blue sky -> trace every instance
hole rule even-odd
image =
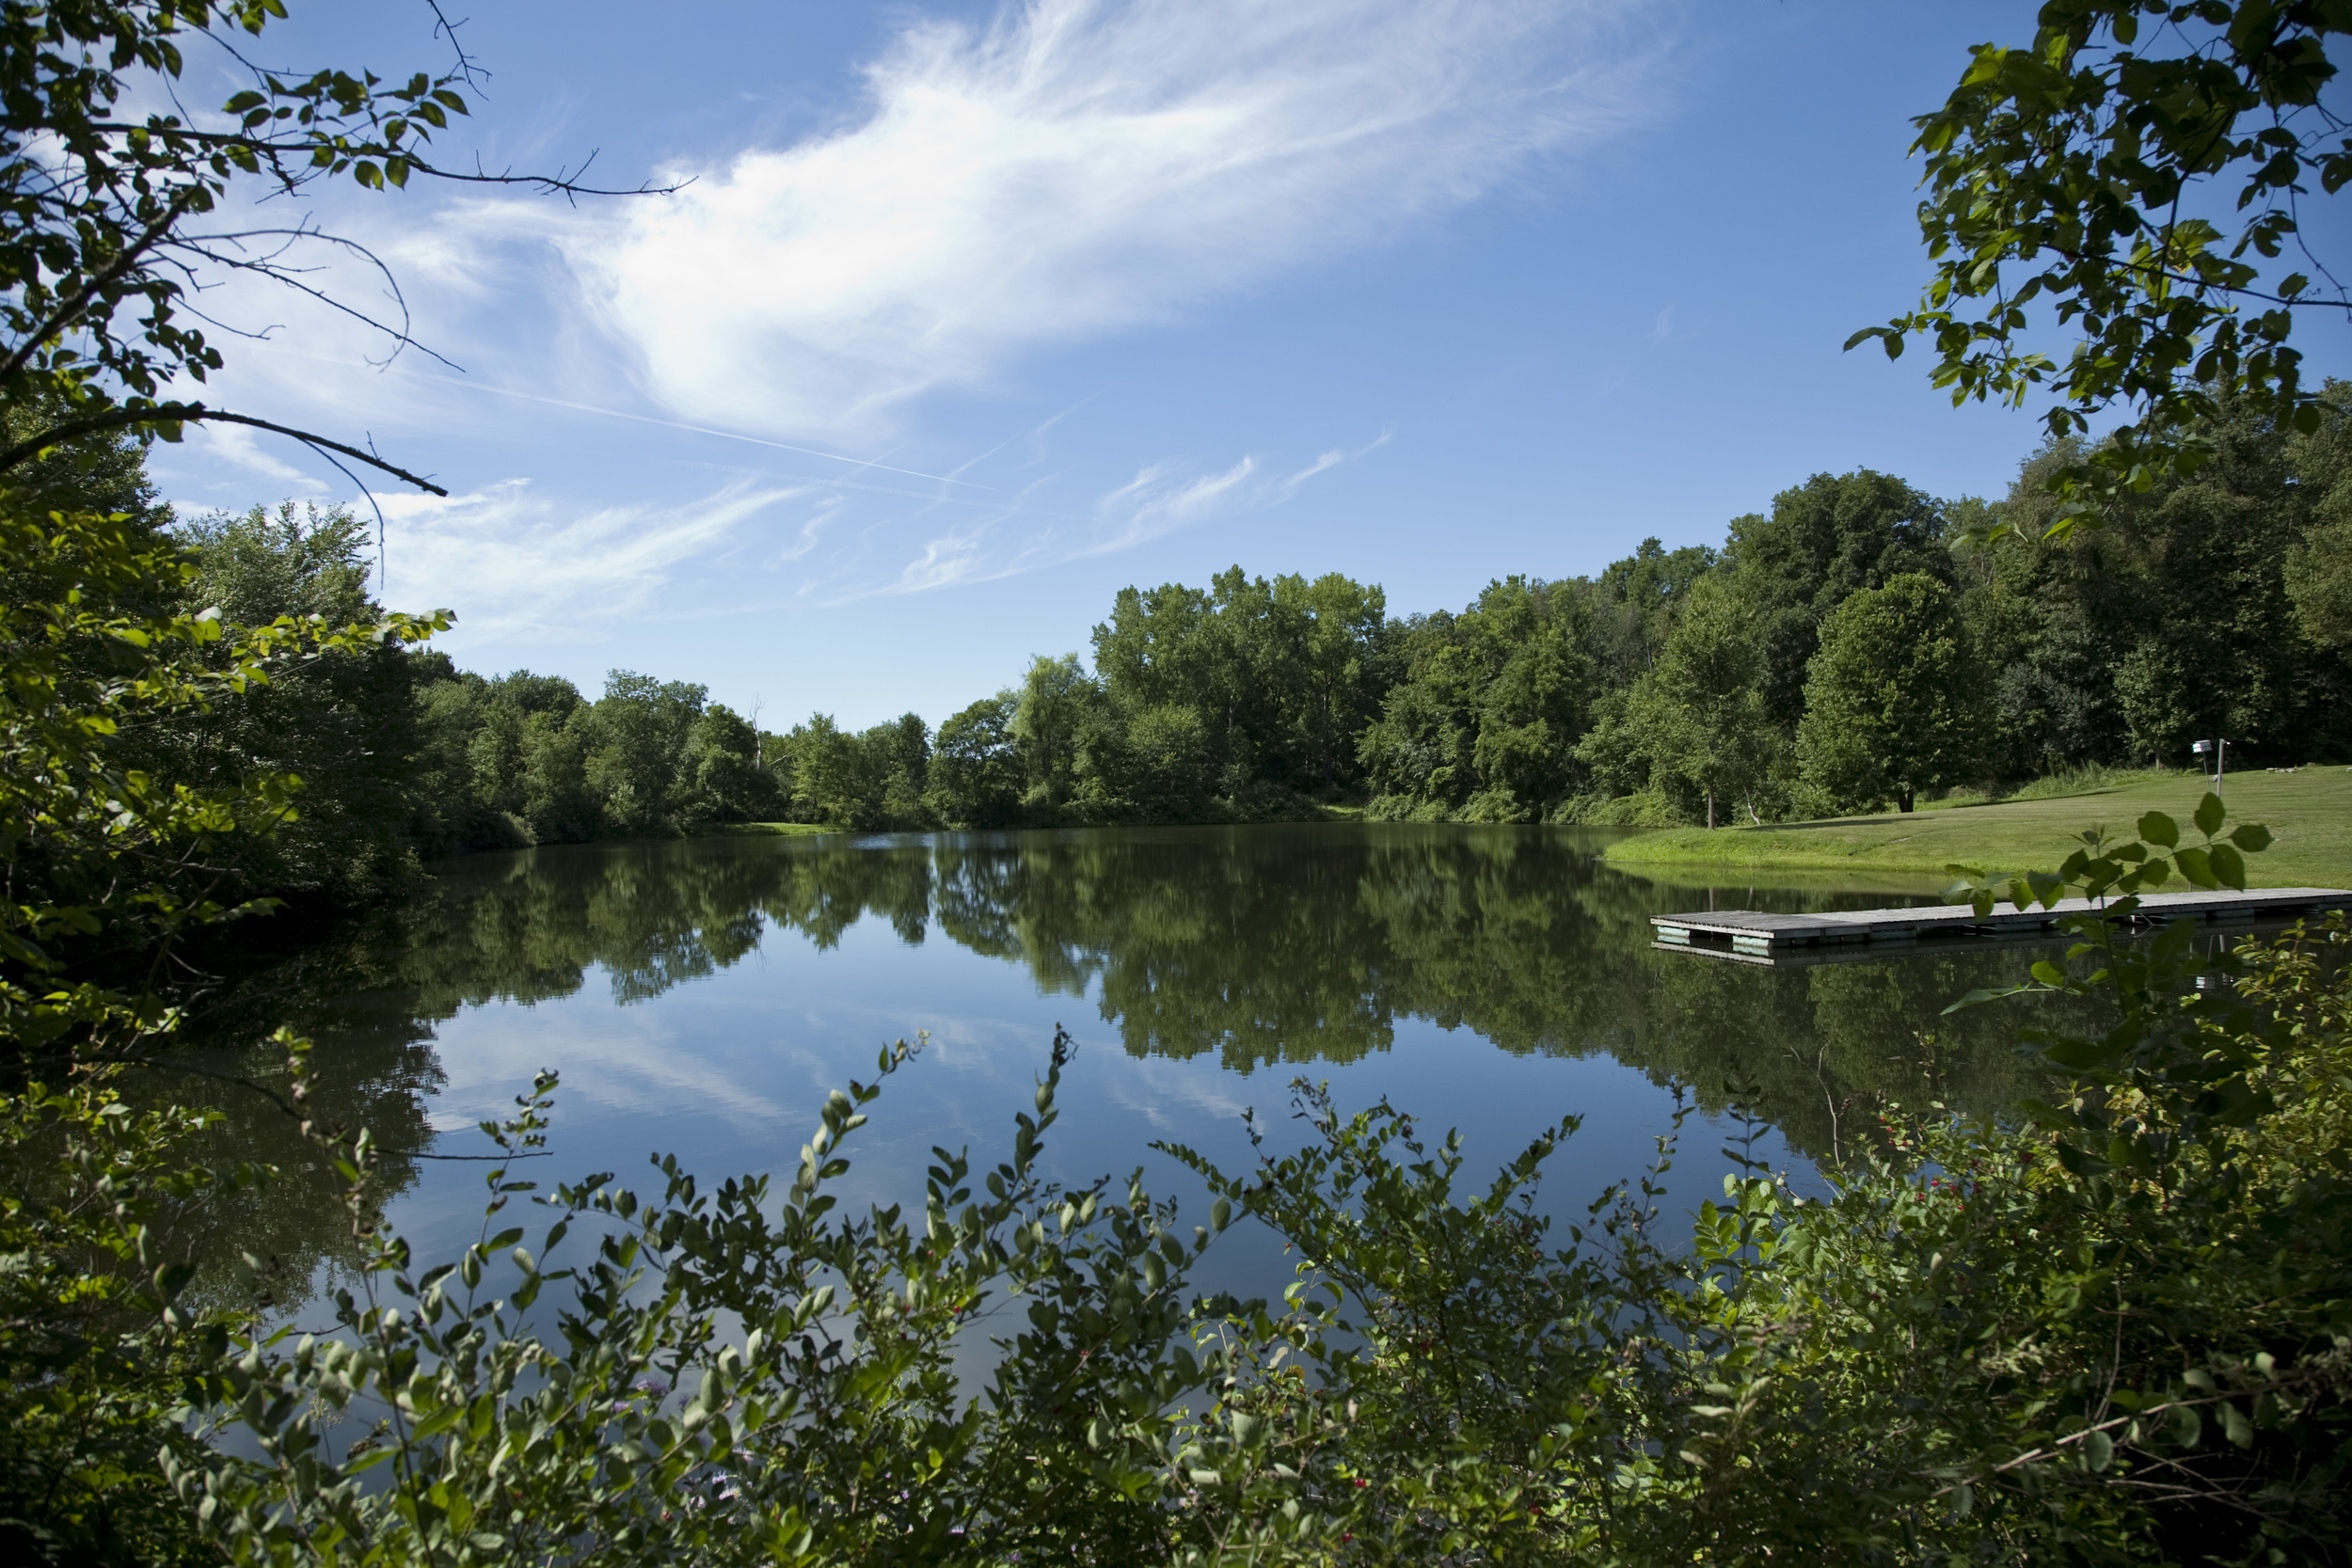
[[[695,681],[774,728],[820,709],[858,726],[913,708],[933,721],[1016,677],[1031,654],[1081,649],[1118,588],[1213,574],[1339,571],[1385,585],[1392,612],[1460,606],[1493,576],[1591,573],[1641,541],[1720,544],[1726,521],[1816,471],[1877,467],[1938,494],[1999,493],[2038,432],[2029,414],[1952,406],[1926,384],[1924,356],[1840,352],[1847,334],[1906,308],[1923,277],[1907,118],[1940,102],[1977,40],[2029,37],[2031,5],[1359,0],[891,7],[484,2],[450,11],[489,77],[442,156],[532,171],[580,163],[608,182],[692,178],[679,195],[578,203],[465,187],[322,196],[319,221],[373,247],[397,276],[421,343],[380,369],[384,341],[293,300],[224,287],[207,307],[271,339],[233,345],[213,402],[374,444],[450,487],[447,502],[387,491],[389,604],[457,612],[447,646],[467,668],[563,673],[593,692],[612,667]],[[235,432],[159,450],[151,467],[183,510],[355,495],[349,482],[299,449]],[[426,7],[299,5],[259,52],[274,65],[365,64],[388,76],[446,62]],[[382,287],[356,263],[322,253],[320,281],[373,305]],[[2343,368],[2344,328],[2313,322],[2306,350],[2321,372]],[[186,97],[225,97],[199,60]]]

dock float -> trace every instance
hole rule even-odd
[[[1989,919],[1979,920],[1970,905],[1948,905],[1793,914],[1748,911],[1702,911],[1651,916],[1659,947],[1762,963],[1832,961],[1870,957],[1872,952],[1941,938],[2031,940],[2053,934],[2059,917],[2092,910],[2091,901],[2070,897],[2048,909],[1996,906]],[[2272,924],[2352,907],[2352,889],[2285,888],[2258,890],[2141,895],[2137,918],[2147,925],[2190,920],[2216,925]]]

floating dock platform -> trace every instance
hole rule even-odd
[[[1952,905],[1791,914],[1748,911],[1703,911],[1652,916],[1658,947],[1759,963],[1839,961],[1871,957],[1891,948],[1936,939],[2046,940],[2061,916],[2092,910],[2090,900],[2070,897],[2048,909],[1996,906],[1989,919],[1979,920],[1971,905]],[[2190,920],[2215,925],[2276,924],[2352,906],[2352,890],[2311,888],[2141,895],[2137,918],[2151,925]]]

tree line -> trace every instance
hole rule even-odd
[[[2057,502],[2045,481],[2083,456],[2063,441],[2034,452],[2001,500],[1940,500],[1886,473],[1817,474],[1730,524],[1722,546],[1666,549],[1654,539],[1589,578],[1500,578],[1462,610],[1391,615],[1383,590],[1340,575],[1252,577],[1235,566],[1208,583],[1122,589],[1080,656],[1038,656],[1019,680],[930,727],[917,713],[853,731],[822,713],[772,733],[694,685],[616,669],[594,695],[558,675],[468,673],[424,643],[321,649],[124,746],[155,776],[198,786],[270,770],[300,779],[290,819],[237,863],[242,889],[350,908],[389,895],[432,860],[486,848],[697,832],[727,822],[790,821],[870,830],[1299,819],[1351,806],[1376,819],[1671,823],[1776,820],[1899,805],[1960,786],[1997,789],[2090,764],[2186,765],[2193,740],[2220,736],[2255,766],[2352,758],[2352,398],[2339,386],[2308,436],[2247,416],[2217,423],[2207,463],[2119,500],[2102,531],[1985,550],[1954,546],[1998,518],[2036,541]],[[52,458],[22,483],[55,502],[124,515],[136,536],[192,567],[166,606],[257,627],[285,617],[334,626],[372,621],[365,527],[345,509],[294,504],[178,519],[155,496],[137,441],[115,436]]]
[[[2029,456],[2004,499],[1940,500],[1887,473],[1817,474],[1730,524],[1722,546],[1665,549],[1655,538],[1590,578],[1500,578],[1460,610],[1391,615],[1383,590],[1340,575],[1250,577],[1236,565],[1207,584],[1123,589],[1080,655],[1037,656],[1018,681],[930,727],[918,714],[852,732],[821,712],[780,734],[758,733],[691,689],[617,673],[592,707],[562,681],[437,673],[421,697],[436,737],[436,798],[471,802],[474,843],[675,831],[697,820],[764,817],[868,830],[1260,820],[1359,805],[1376,819],[1708,823],[1780,819],[1896,806],[1962,785],[1996,789],[2091,764],[2186,765],[2193,739],[2225,736],[2250,764],[2340,760],[2352,753],[2352,404],[2339,386],[2311,435],[2228,410],[2208,432],[2210,460],[2118,499],[2103,531],[2007,549],[1957,548],[1999,519],[2036,540],[2058,504],[2046,480],[2084,459],[2077,442],[2054,441]],[[599,715],[565,751],[548,749],[582,709]]]

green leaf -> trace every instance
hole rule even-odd
[[[2219,796],[2208,791],[2204,796],[2196,810],[2193,820],[2200,832],[2209,838],[2217,834],[2226,819],[2226,812]]]
[[[2265,851],[2273,842],[2272,834],[2265,825],[2248,822],[2235,828],[2229,836],[2230,842],[2242,851],[2255,853]]]
[[[2178,845],[2178,830],[2174,819],[2168,815],[2157,811],[2150,811],[2142,816],[2137,824],[2137,832],[2140,838],[2169,849]]]
[[[2184,877],[2194,886],[2210,889],[2217,886],[2207,850],[2195,847],[2185,847],[2176,851],[2173,858],[2174,863]]]
[[[2231,1443],[2241,1448],[2251,1448],[2254,1438],[2254,1428],[2249,1417],[2233,1402],[2224,1402],[2217,1407],[2226,1436]]]
[[[2169,1419],[2174,1441],[2185,1448],[2193,1446],[2201,1438],[2202,1429],[2201,1418],[2195,1407],[2184,1404],[2175,1404],[2169,1412]]]
[[[1850,351],[1863,342],[1874,338],[1879,340],[1890,360],[1899,357],[1903,350],[1905,337],[1897,325],[1865,327],[1851,335],[1843,345],[1845,351]]]
[[[2095,1430],[2087,1434],[2081,1444],[2085,1467],[2093,1473],[2105,1472],[2113,1462],[2114,1445],[2107,1432]]]
[[[2243,860],[2238,850],[2231,845],[2225,842],[2213,845],[2208,852],[2208,859],[2214,878],[2224,886],[2242,891],[2246,888],[2246,873]]]

